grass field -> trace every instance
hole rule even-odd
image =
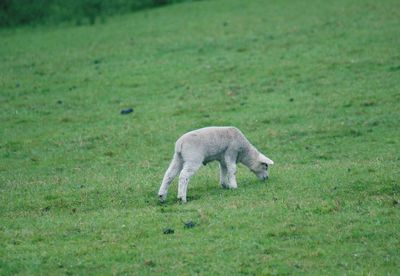
[[[400,275],[400,141],[400,1],[378,1],[257,1],[221,0],[184,3],[113,18],[95,26],[28,27],[0,30],[0,275],[115,274],[174,274],[178,275],[287,274],[341,275],[348,274]],[[210,125],[233,125],[241,129],[253,144],[275,161],[268,183],[259,182],[243,165],[238,168],[238,190],[220,189],[218,166],[215,162],[202,168],[189,185],[187,205],[176,201],[176,181],[172,186],[166,204],[160,206],[156,196],[161,180],[171,158],[175,141],[183,132]],[[120,110],[133,107],[134,113],[121,115]],[[183,228],[186,221],[196,223],[194,228]],[[163,234],[165,228],[173,228],[174,234]]]

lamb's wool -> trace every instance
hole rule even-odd
[[[239,162],[246,166],[262,180],[268,179],[268,165],[272,165],[273,161],[258,151],[248,140],[239,129],[232,127],[207,127],[186,133],[178,139],[175,145],[175,151],[174,156],[165,174],[158,194],[161,201],[166,199],[169,186],[177,174],[179,174],[178,198],[186,203],[186,196],[187,186],[190,179],[201,166],[213,161],[218,161],[220,164],[220,183],[222,187],[235,189],[237,186],[235,174],[236,172],[236,164]]]

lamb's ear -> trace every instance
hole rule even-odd
[[[274,164],[273,160],[270,159],[262,154],[260,154],[259,159],[260,162],[270,165],[273,165]]]

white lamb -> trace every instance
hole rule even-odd
[[[222,187],[234,189],[237,188],[236,177],[236,164],[239,162],[248,167],[260,180],[264,180],[268,179],[268,166],[273,164],[273,161],[258,151],[248,140],[239,129],[232,127],[207,127],[186,133],[178,139],[175,145],[175,152],[172,160],[166,172],[159,190],[158,195],[161,202],[165,202],[169,186],[175,177],[179,173],[178,197],[182,202],[186,202],[187,185],[190,179],[201,166],[213,161],[218,161],[220,164],[220,183]]]

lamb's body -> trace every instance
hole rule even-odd
[[[273,164],[273,162],[258,151],[237,128],[231,127],[208,127],[189,132],[180,137],[175,144],[175,151],[174,156],[164,177],[158,194],[161,201],[165,201],[169,185],[178,173],[180,173],[179,179],[178,198],[186,203],[186,197],[187,185],[190,178],[201,166],[213,161],[219,161],[220,165],[220,184],[225,188],[237,188],[235,175],[236,171],[236,163],[241,162],[251,170],[260,178],[264,180],[268,178],[267,168],[269,164]]]

